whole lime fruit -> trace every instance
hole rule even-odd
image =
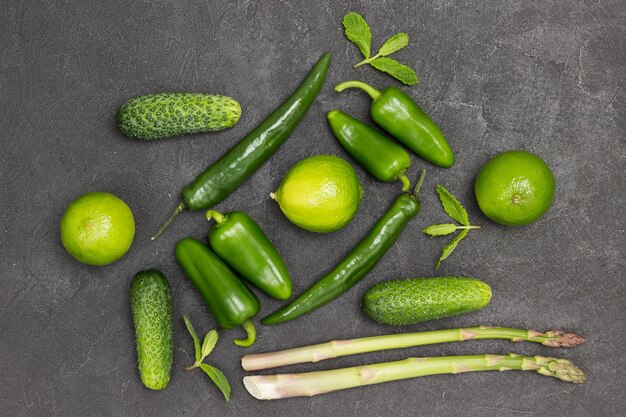
[[[363,191],[355,171],[351,165],[341,158],[331,155],[318,155],[303,160],[295,164],[285,175],[276,192],[270,196],[277,201],[282,211],[291,222],[304,229],[315,232],[329,232],[338,230],[348,224],[357,212],[362,197]]]
[[[545,162],[537,156],[529,152],[518,150],[513,150],[500,153],[488,161],[481,169],[475,181],[475,195],[481,211],[492,220],[507,226],[517,226],[529,224],[539,219],[551,206],[555,190],[555,182],[553,174]]]
[[[113,194],[102,192],[90,192],[79,197],[68,206],[61,220],[60,231],[62,244],[69,253],[80,262],[91,265],[107,265],[121,258],[129,249],[134,239],[135,229],[134,219],[130,208],[120,199]]]

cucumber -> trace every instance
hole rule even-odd
[[[169,284],[165,276],[157,270],[147,270],[136,273],[131,284],[131,307],[135,330],[139,372],[143,384],[148,388],[154,390],[160,390],[165,388],[169,382],[173,355],[173,323],[172,300]]]
[[[366,315],[380,323],[394,325],[407,325],[466,313],[484,308],[489,302],[492,294],[489,285],[477,279],[466,277],[438,277],[436,278],[413,278],[384,281],[372,287],[363,294],[362,308]]]
[[[241,109],[238,102],[227,96],[196,93],[156,93],[135,97],[125,102],[117,111],[116,120],[119,129],[127,136],[134,139],[151,140],[160,139],[188,134],[221,130],[231,127],[237,123],[241,114]]]

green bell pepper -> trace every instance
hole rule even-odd
[[[223,215],[216,211],[210,210],[206,213],[207,221],[213,219],[218,223],[209,230],[208,239],[211,247],[217,255],[242,277],[271,297],[283,300],[288,299],[292,293],[291,280],[286,266],[278,251],[255,221],[245,213],[237,211]]]
[[[194,238],[184,238],[177,243],[175,252],[178,263],[205,300],[210,312],[221,327],[227,329],[242,325],[247,334],[247,338],[233,340],[236,345],[246,347],[252,345],[256,338],[256,331],[251,319],[256,315],[260,308],[259,300],[229,268],[223,261],[204,244]]]
[[[389,87],[381,92],[369,85],[359,81],[348,81],[336,85],[335,90],[340,92],[347,88],[360,88],[370,95],[373,100],[370,110],[371,118],[380,126],[415,153],[432,164],[445,168],[451,167],[455,161],[453,153],[445,138],[437,126],[421,108],[405,93],[397,87]]]

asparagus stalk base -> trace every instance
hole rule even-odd
[[[482,326],[475,327],[395,334],[378,336],[347,340],[337,340],[319,344],[280,351],[257,354],[247,354],[242,359],[242,366],[245,370],[252,371],[272,368],[301,363],[314,362],[348,355],[392,349],[460,341],[484,339],[503,339],[515,342],[524,341],[539,343],[551,347],[572,347],[583,343],[585,339],[577,334],[556,330],[543,332],[522,329]]]
[[[536,356],[522,356],[514,354],[500,355],[488,355],[411,358],[398,361],[307,373],[247,376],[243,380],[244,385],[250,394],[257,399],[265,400],[304,396],[312,396],[344,389],[398,380],[438,374],[454,374],[479,371],[506,371],[511,370],[534,371],[542,375],[554,377],[566,382],[581,383],[585,380],[585,374],[568,360]]]

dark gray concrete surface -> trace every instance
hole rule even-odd
[[[503,1],[224,2],[177,0],[88,2],[71,0],[48,2],[5,0],[0,5],[0,216],[0,416],[389,416],[619,416],[625,414],[625,253],[624,248],[626,23],[622,1]],[[323,51],[333,51],[333,63],[322,93],[291,138],[259,172],[217,208],[224,211],[242,209],[254,216],[281,250],[293,275],[295,290],[299,293],[337,262],[387,208],[398,192],[398,185],[378,183],[357,167],[365,192],[357,217],[343,231],[317,236],[292,226],[268,196],[294,162],[318,153],[344,154],[326,126],[325,112],[338,107],[366,119],[369,102],[363,93],[333,93],[332,85],[354,77],[381,87],[398,83],[370,68],[351,69],[360,58],[357,49],[342,36],[341,18],[349,10],[361,11],[373,27],[375,48],[396,31],[408,31],[412,42],[395,57],[416,69],[423,82],[407,90],[439,124],[456,152],[458,163],[450,170],[438,169],[415,157],[411,177],[423,167],[429,168],[421,213],[373,272],[340,300],[286,325],[259,329],[259,340],[250,352],[374,334],[485,324],[579,331],[588,337],[587,345],[570,350],[494,341],[471,342],[376,353],[289,368],[293,371],[322,369],[415,356],[512,352],[569,357],[587,372],[590,380],[580,387],[528,373],[480,373],[409,380],[307,398],[268,402],[256,401],[245,392],[239,360],[244,351],[230,343],[240,330],[224,331],[210,362],[220,367],[232,382],[233,396],[228,404],[201,372],[187,373],[180,369],[192,361],[192,345],[180,317],[187,313],[201,333],[215,326],[200,298],[176,265],[173,255],[174,242],[185,236],[203,237],[208,229],[201,213],[184,213],[161,239],[152,243],[148,237],[178,203],[179,189],[256,125],[293,90]],[[485,310],[465,316],[398,329],[373,324],[358,309],[362,291],[381,279],[436,274],[474,275],[493,286],[493,300]],[[229,94],[241,102],[244,113],[237,127],[223,132],[151,143],[128,140],[117,131],[112,118],[117,107],[131,95],[177,89]],[[556,175],[557,191],[552,209],[535,225],[506,229],[480,214],[471,189],[479,166],[499,151],[523,148],[544,157]],[[175,359],[171,383],[164,392],[150,392],[138,379],[129,305],[129,283],[134,273],[149,266],[163,270],[172,284],[175,307]],[[129,204],[136,218],[137,235],[129,254],[109,267],[88,267],[73,260],[60,245],[58,225],[65,206],[80,194],[94,190],[113,192]],[[484,228],[471,234],[436,273],[433,266],[445,239],[429,239],[419,231],[428,224],[446,221],[433,189],[438,182],[446,186],[467,206],[472,220]],[[262,315],[273,311],[280,303],[262,296]]]

